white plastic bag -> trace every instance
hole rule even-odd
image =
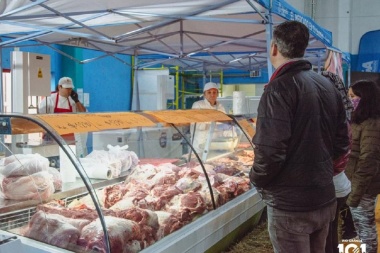
[[[43,171],[47,171],[49,167],[49,160],[37,153],[35,154],[18,154],[7,157],[4,160],[4,164],[5,166],[1,169],[0,173],[7,177],[16,176],[24,176],[31,175],[38,172]]]

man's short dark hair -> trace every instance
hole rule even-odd
[[[276,44],[279,51],[283,56],[290,59],[303,57],[309,41],[309,31],[307,27],[303,23],[296,21],[286,21],[276,26],[273,32],[273,36],[272,43]]]

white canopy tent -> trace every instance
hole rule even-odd
[[[29,46],[25,42],[33,40],[42,46],[46,46],[66,55],[51,45],[58,44],[92,49],[104,52],[100,57],[88,59],[76,59],[66,54],[76,62],[85,63],[106,57],[113,57],[117,60],[124,61],[117,55],[122,54],[134,55],[136,59],[134,69],[136,70],[160,64],[180,66],[182,70],[194,70],[203,71],[225,69],[254,70],[267,67],[269,76],[273,71],[267,55],[270,43],[273,26],[286,20],[298,20],[307,25],[312,33],[306,57],[316,65],[321,65],[326,55],[326,48],[332,45],[332,36],[330,32],[319,26],[308,17],[296,10],[283,0],[126,0],[1,0],[0,5],[0,48]],[[155,252],[160,243],[156,246],[146,252]]]
[[[326,46],[331,46],[332,38],[331,33],[324,29],[282,0],[162,0],[158,1],[148,0],[133,1],[117,0],[84,0],[78,1],[56,0],[2,0],[0,4],[0,36],[7,38],[0,42],[0,47],[15,47],[21,42],[33,40],[43,45],[60,44],[99,50],[105,53],[97,58],[114,57],[118,59],[117,54],[127,54],[141,57],[136,63],[135,69],[151,66],[155,64],[164,64],[180,66],[185,70],[199,70],[203,71],[229,68],[251,70],[268,66],[268,73],[271,74],[271,68],[266,54],[271,36],[272,26],[287,20],[298,20],[309,26],[312,36],[306,57],[317,65],[325,56]],[[73,59],[79,62],[84,63],[98,59]]]

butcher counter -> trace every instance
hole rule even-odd
[[[174,111],[154,111],[115,113],[99,113],[35,115],[0,115],[0,140],[3,156],[0,161],[0,229],[15,246],[18,238],[25,245],[32,245],[34,252],[57,252],[61,251],[88,252],[96,251],[107,252],[217,252],[222,250],[257,223],[265,206],[256,190],[251,188],[248,175],[254,156],[251,140],[252,129],[246,118],[236,118],[214,110],[179,110]],[[207,134],[200,148],[194,148],[191,131],[198,123]],[[74,136],[75,143],[66,142],[68,134]],[[49,142],[44,138],[49,135]]]

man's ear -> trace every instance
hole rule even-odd
[[[270,52],[271,56],[277,56],[278,52],[278,50],[277,45],[273,43],[271,47],[271,48]]]

